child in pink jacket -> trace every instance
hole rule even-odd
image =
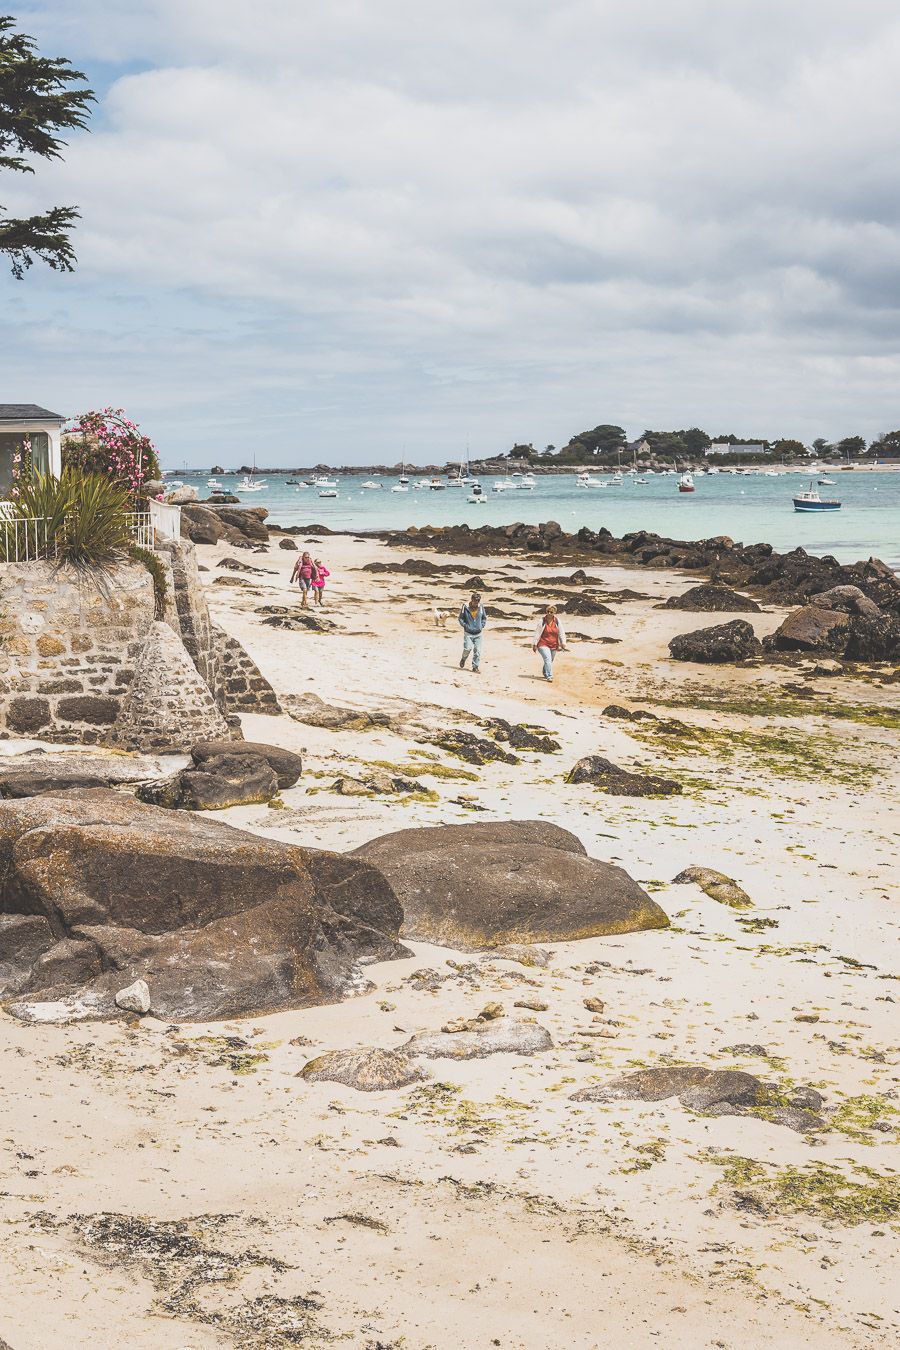
[[[315,559],[315,567],[317,575],[313,578],[312,585],[315,605],[322,605],[323,601],[323,593],[325,586],[326,580],[330,575],[330,571],[324,565],[321,559]]]

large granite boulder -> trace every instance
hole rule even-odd
[[[841,651],[847,642],[849,619],[847,612],[822,608],[816,605],[806,605],[790,614],[773,634],[766,639],[765,646],[771,650],[784,652],[795,651]]]
[[[581,594],[572,596],[568,599],[562,609],[567,614],[583,617],[602,615],[613,615],[615,611],[599,600],[588,595]]]
[[[670,653],[675,660],[707,664],[720,664],[740,661],[761,654],[762,646],[749,622],[737,619],[727,623],[675,636],[668,644]]]
[[[114,993],[139,978],[148,982],[152,1011],[159,1016],[208,1020],[330,1002],[363,985],[360,965],[405,954],[397,939],[403,912],[384,876],[360,859],[311,851],[252,835],[203,818],[161,810],[111,790],[73,791],[0,804],[0,994],[24,1017],[38,1003],[97,1017],[115,1013]]]
[[[727,612],[731,613],[750,612],[760,612],[760,606],[753,600],[723,585],[706,583],[692,587],[680,595],[671,597],[665,603],[662,608],[696,612]]]
[[[589,858],[578,840],[560,827],[541,821],[495,822],[401,830],[366,843],[352,854],[374,865],[386,876],[404,909],[404,935],[465,950],[494,948],[513,943],[571,940],[668,926],[667,916],[631,877],[619,867]]]
[[[226,535],[226,528],[224,523],[215,512],[208,507],[197,504],[191,504],[190,509],[183,507],[181,513],[181,536],[196,544],[215,544]]]

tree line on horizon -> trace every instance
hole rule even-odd
[[[633,441],[629,441],[625,429],[617,424],[601,424],[575,435],[560,449],[550,443],[539,451],[531,444],[515,444],[505,457],[511,459],[552,461],[562,465],[619,461],[624,455],[647,461],[655,459],[672,461],[707,458],[712,462],[732,458],[726,453],[720,456],[706,454],[713,444],[749,444],[762,446],[761,452],[744,456],[748,461],[788,460],[808,457],[811,451],[818,456],[834,455],[846,460],[865,458],[900,458],[900,430],[884,433],[870,442],[860,435],[847,436],[833,442],[823,437],[816,438],[809,447],[796,438],[741,437],[733,433],[711,436],[699,427],[668,431],[646,430]]]

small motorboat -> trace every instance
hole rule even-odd
[[[337,481],[330,479],[326,476],[317,476],[313,481],[312,486],[322,489],[333,489],[337,487]]]
[[[237,485],[236,492],[239,493],[255,492],[263,490],[264,482],[255,482],[250,477],[246,477]]]
[[[816,479],[819,486],[835,486],[837,482],[826,475]]]
[[[381,483],[370,480],[362,483],[362,488],[366,490],[376,490],[381,489],[382,485]]]
[[[429,484],[430,490],[435,491],[445,490],[447,486],[443,479],[433,478]]]
[[[391,487],[391,493],[408,493],[409,488],[407,483],[400,482]]]
[[[472,487],[471,492],[467,499],[468,503],[473,504],[487,504],[487,497],[479,483],[475,483]]]
[[[647,480],[644,476],[639,476],[635,478],[634,477],[633,481],[635,485],[647,485]]]
[[[835,499],[822,499],[811,481],[808,489],[793,498],[793,505],[796,512],[837,510],[841,508],[842,503]]]
[[[293,478],[286,480],[286,485],[291,486],[296,486],[294,487],[300,486],[299,480]]]
[[[530,473],[525,473],[517,484],[517,488],[520,490],[534,490],[535,486],[535,480],[534,475]]]
[[[327,488],[320,490],[318,494],[320,498],[337,498],[339,494],[337,490],[333,488]]]
[[[684,473],[678,481],[678,491],[681,493],[692,493],[696,490],[693,477],[690,473]]]

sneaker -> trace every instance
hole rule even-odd
[[[466,666],[466,657],[464,656],[459,662],[459,668],[462,669]]]
[[[481,674],[480,667],[473,666],[472,671],[472,673],[476,673]]]

